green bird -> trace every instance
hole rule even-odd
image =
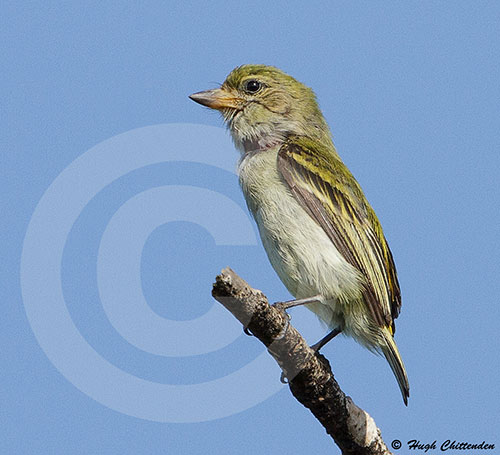
[[[329,129],[312,90],[277,68],[263,65],[244,65],[233,69],[220,88],[191,94],[190,98],[203,105],[220,111],[241,156],[238,168],[240,183],[249,208],[257,224],[263,245],[273,267],[288,290],[297,299],[285,303],[285,308],[306,304],[332,331],[313,347],[317,350],[339,333],[350,336],[373,352],[383,353],[397,379],[405,405],[409,396],[409,384],[405,368],[394,339],[395,327],[394,321],[400,313],[401,297],[394,260],[378,219],[358,183],[336,152]]]

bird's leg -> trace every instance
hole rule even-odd
[[[272,306],[277,309],[283,312],[287,317],[286,321],[285,326],[282,330],[279,336],[275,338],[277,340],[282,339],[285,335],[289,326],[289,322],[292,317],[285,311],[288,309],[293,307],[307,304],[315,302],[319,302],[321,297],[320,295],[316,295],[316,296],[288,301],[282,302],[275,302]]]
[[[290,308],[298,306],[321,301],[321,295],[317,295],[315,296],[293,300],[282,302],[277,302],[272,305],[278,309],[285,311]]]
[[[316,352],[319,352],[320,349],[335,337],[343,331],[339,328],[335,328],[325,336],[318,342],[310,347],[310,348]]]
[[[284,329],[278,339],[281,339],[285,335],[288,328],[290,317],[286,312],[287,309],[298,306],[321,301],[321,295],[317,295],[315,296],[282,302],[276,302],[270,306],[272,306],[281,311],[285,312],[287,319],[286,325]],[[253,336],[249,329],[246,326],[243,331],[247,336]]]
[[[289,320],[291,319],[290,315],[286,311],[286,310],[293,307],[307,304],[315,302],[319,302],[321,297],[320,295],[316,295],[316,296],[305,298],[293,300],[282,302],[275,302],[272,306],[277,309],[281,311],[285,314],[287,318],[286,323],[284,328],[276,339],[282,339],[285,335],[289,326]]]

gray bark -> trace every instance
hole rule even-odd
[[[281,368],[289,383],[290,390],[296,399],[311,411],[339,447],[344,455],[385,455],[391,453],[382,439],[380,431],[369,414],[354,404],[350,397],[346,396],[334,378],[329,362],[323,355],[314,352],[296,329],[288,321],[287,315],[277,306],[271,306],[263,293],[252,288],[230,268],[226,268],[217,276],[212,293],[213,297],[225,307],[257,338],[267,347],[268,351]]]

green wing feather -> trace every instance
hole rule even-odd
[[[380,224],[373,210],[366,199],[359,185],[347,168],[336,154],[334,150],[306,137],[291,137],[281,147],[278,154],[278,168],[297,200],[316,222],[322,227],[338,250],[347,261],[358,270],[365,281],[363,293],[364,299],[375,321],[381,326],[389,326],[394,333],[394,320],[399,314],[401,303],[400,291],[394,261]]]

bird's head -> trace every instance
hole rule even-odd
[[[329,129],[319,108],[313,91],[292,77],[274,67],[262,65],[244,65],[234,69],[219,88],[191,94],[191,99],[203,105],[220,111],[233,137],[235,144],[241,151],[245,152],[273,147],[280,144],[290,135],[302,135],[311,137],[321,141],[331,141]]]

